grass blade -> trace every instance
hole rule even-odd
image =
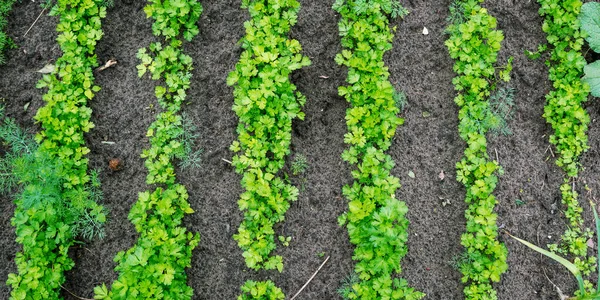
[[[575,265],[566,259],[556,254],[546,250],[526,241],[519,238],[513,236],[509,234],[508,235],[525,245],[531,249],[548,257],[556,261],[567,268],[576,278],[578,282],[579,287],[583,295],[585,295],[585,291],[583,279],[579,270]],[[595,219],[597,220],[597,226],[600,224],[598,223],[599,219]]]
[[[596,227],[597,241],[595,246],[600,247],[600,218],[599,218],[595,203],[593,201],[589,201],[592,208],[594,216]],[[597,251],[597,258],[598,276],[600,279],[600,251]],[[600,284],[597,284],[597,292],[599,292],[600,294]]]

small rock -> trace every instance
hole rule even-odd
[[[422,32],[424,36],[425,35],[428,35],[429,32],[427,28],[425,27],[424,27]]]

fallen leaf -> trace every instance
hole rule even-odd
[[[46,64],[43,68],[37,71],[38,73],[47,74],[51,73],[55,71],[55,66],[52,64]]]
[[[411,178],[415,178],[415,174],[412,170],[408,172],[408,176]]]
[[[431,113],[427,111],[423,111],[422,114],[423,117],[426,118],[430,117],[431,115]]]
[[[591,248],[594,248],[594,241],[592,239],[588,239],[587,242],[587,246]]]
[[[112,158],[114,159],[109,160],[109,168],[113,171],[118,171],[123,169],[123,163],[121,159],[117,158]]]
[[[27,102],[24,106],[24,108],[23,106],[24,111],[28,111],[27,110],[31,102]]]

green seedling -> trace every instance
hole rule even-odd
[[[306,156],[302,154],[296,154],[293,161],[291,165],[292,174],[295,176],[305,173],[309,166],[308,163]]]
[[[289,237],[282,236],[278,236],[279,241],[281,242],[283,246],[288,247],[290,242],[292,238],[291,236]]]

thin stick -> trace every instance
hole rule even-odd
[[[93,300],[95,299],[83,298],[78,296],[74,294],[63,286],[61,284],[60,287],[66,291],[74,297],[81,300]]]
[[[559,295],[560,299],[561,300],[568,300],[569,298],[569,296],[564,295],[559,287],[551,280],[549,278],[546,273],[546,269],[542,267],[542,268],[544,275],[549,282],[553,285]]]
[[[25,37],[28,33],[34,26],[43,14],[45,12],[46,8],[44,8],[33,23],[26,32],[23,37]]]
[[[544,274],[544,275],[549,282],[553,285],[559,295],[560,299],[561,300],[568,300],[569,297],[563,294],[560,288],[547,276],[546,269],[543,267],[542,266],[542,270]],[[541,224],[537,226],[536,234],[537,244],[540,245],[541,245],[539,237],[539,229],[541,225]],[[543,265],[543,256],[540,252],[539,256],[540,258],[540,263]]]
[[[496,160],[499,164],[499,158],[498,153],[496,148],[494,148],[495,154],[496,156]]]
[[[223,161],[229,163],[231,166],[232,162],[224,158],[221,158]]]
[[[328,256],[325,260],[313,274],[308,280],[302,287],[290,300],[294,300],[308,285],[322,268],[327,262],[329,260],[330,256]]]

